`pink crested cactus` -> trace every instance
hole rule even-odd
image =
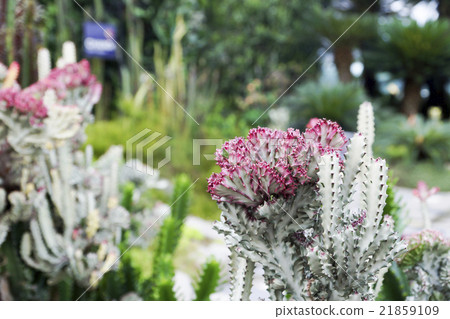
[[[338,124],[329,120],[322,119],[324,120],[318,120],[315,125],[305,131],[304,138],[314,146],[319,146],[325,151],[333,151],[337,149],[341,149],[344,145],[346,143],[346,139],[342,129]]]
[[[30,116],[30,125],[40,125],[42,119],[47,118],[49,105],[45,105],[44,100],[44,96],[47,91],[54,91],[57,99],[56,104],[63,106],[74,106],[77,102],[70,96],[72,92],[76,91],[75,95],[88,96],[88,104],[92,105],[98,102],[102,89],[101,84],[97,81],[95,76],[91,74],[88,60],[83,60],[81,62],[67,65],[62,68],[54,68],[47,77],[22,90],[18,85],[10,85],[11,80],[5,80],[4,84],[0,90],[0,104],[9,109],[13,109],[20,114],[26,114]],[[18,76],[15,70],[19,68],[14,66],[12,74]],[[7,79],[11,78],[8,71]]]
[[[37,82],[24,90],[27,93],[39,98],[42,98],[47,90],[54,90],[58,99],[65,99],[70,91],[77,89],[81,89],[92,90],[95,98],[94,105],[100,97],[101,89],[101,84],[97,81],[95,76],[91,72],[89,63],[87,60],[83,60],[77,63],[69,64],[61,68],[54,68],[47,77]]]
[[[315,122],[314,126],[306,130],[303,135],[307,148],[306,152],[308,155],[309,162],[307,166],[308,177],[309,176],[315,179],[318,166],[321,156],[336,153],[340,159],[341,167],[343,164],[341,156],[340,158],[340,153],[347,142],[344,132],[338,124],[329,120],[322,119]]]
[[[10,87],[8,88],[0,89],[0,103],[3,102],[7,109],[8,108],[14,109],[21,114],[30,114],[33,120],[38,119],[45,118],[47,115],[47,109],[44,105],[43,100],[37,98],[25,91],[21,91],[19,87]]]
[[[311,118],[308,123],[307,122],[306,128],[311,128],[315,126],[320,119],[316,118]]]
[[[339,156],[339,152],[346,143],[346,139],[341,128],[336,123],[326,120],[318,120],[315,125],[302,134],[298,130],[290,129],[286,131],[274,130],[267,128],[259,128],[251,129],[246,139],[241,137],[228,141],[216,153],[216,162],[222,169],[220,173],[214,173],[208,180],[208,191],[217,202],[227,202],[250,207],[256,207],[267,201],[271,200],[275,197],[286,197],[294,196],[299,185],[315,181],[319,157],[327,153],[335,153]]]

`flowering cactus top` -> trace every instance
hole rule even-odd
[[[83,60],[78,63],[69,64],[61,68],[54,68],[47,77],[37,82],[24,90],[28,94],[30,94],[41,99],[47,90],[54,90],[59,99],[65,99],[69,91],[76,89],[80,89],[94,87],[99,94],[101,90],[101,86],[97,81],[95,76],[91,74],[89,62],[87,60]]]
[[[101,85],[91,73],[88,61],[84,60],[78,63],[69,64],[62,68],[56,68],[52,70],[48,76],[25,89],[21,90],[17,84],[12,84],[15,80],[11,80],[9,74],[14,74],[17,79],[18,72],[11,73],[9,70],[3,86],[0,89],[0,105],[16,110],[21,114],[29,114],[32,124],[38,119],[46,118],[48,114],[48,107],[44,102],[44,96],[47,91],[54,91],[59,105],[76,105],[76,97],[71,97],[71,93],[78,94],[89,94],[92,105],[96,103],[100,97],[101,89]]]
[[[314,126],[308,129],[302,134],[298,130],[290,129],[286,131],[274,130],[267,128],[251,129],[246,139],[239,137],[226,142],[216,153],[217,164],[222,168],[221,173],[214,173],[208,180],[208,190],[215,201],[233,203],[250,207],[256,207],[278,195],[286,197],[295,195],[296,190],[299,185],[316,180],[316,171],[320,157],[326,153],[335,153],[339,156],[339,152],[346,143],[346,139],[341,128],[336,123],[325,120],[317,120]]]
[[[31,117],[39,119],[47,117],[47,109],[44,105],[43,101],[24,91],[22,91],[17,87],[9,87],[11,88],[0,89],[0,103],[4,103],[7,108],[11,108],[16,110],[22,114],[31,114]]]

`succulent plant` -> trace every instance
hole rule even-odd
[[[89,63],[84,60],[79,63],[70,63],[61,68],[56,68],[48,72],[48,75],[29,87],[22,89],[8,78],[9,74],[18,75],[12,65],[9,69],[8,74],[0,91],[0,119],[5,126],[3,134],[9,145],[19,154],[28,155],[41,148],[50,146],[58,141],[74,137],[74,148],[79,147],[84,140],[84,127],[93,120],[91,113],[93,105],[100,99],[101,86],[90,72]],[[45,74],[44,68],[49,66],[40,60],[40,74]]]
[[[222,209],[221,221],[214,224],[217,231],[225,235],[225,240],[231,251],[232,287],[231,299],[249,300],[254,266],[257,262],[263,265],[265,279],[271,299],[318,300],[373,300],[376,296],[379,282],[392,261],[405,247],[395,232],[393,220],[388,216],[383,216],[386,194],[387,169],[384,160],[369,157],[368,140],[361,134],[357,134],[352,138],[344,160],[340,156],[340,152],[347,141],[339,125],[325,120],[319,120],[303,133],[290,129],[286,132],[261,128],[251,130],[247,138],[237,138],[226,143],[216,154],[216,159],[222,170],[209,178],[209,191]],[[367,119],[371,110],[366,109],[361,116]],[[371,131],[366,125],[360,124],[363,131]]]
[[[47,274],[52,279],[58,279],[62,272],[71,276],[82,286],[87,286],[101,274],[109,270],[120,254],[117,246],[121,240],[122,230],[129,227],[129,213],[119,204],[117,176],[122,149],[113,147],[102,159],[109,166],[99,167],[92,165],[92,151],[75,154],[77,162],[73,162],[70,146],[66,144],[53,151],[43,163],[42,172],[44,177],[42,186],[35,186],[32,182],[26,184],[26,190],[11,193],[9,198],[16,197],[11,208],[27,215],[30,227],[29,232],[25,232],[22,238],[20,250],[21,255],[26,264]]]
[[[450,241],[445,239],[440,233],[432,230],[425,230],[405,238],[408,245],[407,252],[401,258],[399,263],[410,282],[410,295],[407,300],[425,301],[436,300],[446,301],[450,299]]]
[[[111,147],[109,151],[94,163],[92,148],[88,146],[85,151],[78,150],[85,137],[84,127],[93,120],[91,109],[100,97],[101,86],[90,72],[87,60],[76,64],[74,44],[66,43],[59,63],[60,67],[50,70],[48,50],[41,50],[38,55],[39,81],[23,90],[16,82],[20,68],[14,62],[5,73],[0,91],[0,120],[2,127],[0,134],[0,157],[3,163],[0,172],[0,244],[7,238],[8,232],[16,223],[21,222],[20,232],[16,226],[11,241],[19,240],[20,257],[27,266],[45,275],[50,286],[67,277],[74,279],[78,287],[88,287],[113,266],[118,258],[122,231],[129,228],[130,218],[128,211],[120,206],[119,175],[123,152],[121,147]]]
[[[76,53],[73,43],[64,43],[62,58],[58,59],[57,68],[50,70],[49,50],[41,49],[38,53],[38,67],[39,81],[23,90],[16,82],[19,72],[19,65],[14,63],[8,68],[0,66],[0,79],[2,83],[0,90],[0,140],[0,244],[5,256],[0,274],[0,299],[45,299],[72,300],[76,298],[130,300],[138,298],[157,300],[175,299],[173,276],[173,256],[188,209],[187,192],[191,186],[188,178],[181,176],[175,184],[174,201],[171,207],[164,204],[146,203],[142,196],[152,188],[170,191],[171,184],[156,174],[150,176],[130,168],[144,163],[122,164],[123,149],[114,145],[94,163],[92,147],[87,146],[83,152],[80,148],[85,139],[84,128],[93,120],[92,107],[100,98],[101,86],[92,75],[87,61],[76,62]],[[151,282],[142,280],[128,257],[119,265],[119,258],[133,245],[149,246],[150,239],[156,236],[159,224],[151,228],[159,219],[163,225],[158,234],[159,243],[155,255],[153,276]],[[195,287],[198,300],[207,300],[218,284],[220,268],[217,262],[210,260],[204,267]],[[36,286],[33,278],[45,281]],[[162,218],[170,209],[172,214],[166,219]]]

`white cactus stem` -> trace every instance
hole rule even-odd
[[[372,146],[374,141],[375,135],[375,129],[374,116],[373,107],[370,102],[365,102],[360,105],[358,114],[357,123],[357,131],[362,134],[367,138],[368,150],[368,155],[372,157]]]
[[[49,50],[46,48],[41,48],[38,50],[37,57],[38,78],[40,80],[41,80],[47,77],[49,74],[51,70],[51,58]]]
[[[67,41],[63,43],[62,53],[62,57],[64,61],[65,65],[70,64],[76,63],[77,62],[76,53],[76,48],[74,43],[70,41]]]
[[[235,301],[243,300],[242,299],[244,293],[246,280],[245,281],[246,274],[246,270],[247,262],[245,258],[238,256],[234,249],[231,249],[230,260],[231,287],[230,300]],[[252,289],[251,288],[246,289]]]

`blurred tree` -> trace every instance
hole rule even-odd
[[[332,49],[334,60],[338,73],[340,81],[346,84],[354,79],[350,71],[350,67],[354,60],[353,55],[353,50],[361,45],[363,41],[370,41],[370,39],[376,38],[376,18],[368,13],[364,14],[360,13],[356,14],[354,13],[338,11],[332,8],[325,8],[316,5],[310,18],[311,23],[315,29],[326,41],[326,47],[328,47],[333,43]],[[370,5],[364,8],[363,12],[368,9]]]
[[[195,62],[200,72],[213,70],[218,73],[219,91],[225,95],[245,94],[245,85],[256,78],[263,80],[276,70],[284,70],[291,79],[297,78],[300,73],[306,69],[317,56],[317,51],[320,46],[320,40],[314,35],[314,31],[306,21],[306,17],[311,14],[311,5],[305,1],[269,0],[222,1],[218,2],[199,0],[197,10],[191,20],[186,19],[189,31],[186,38],[186,51],[189,61]],[[316,68],[312,68],[307,74],[311,76]]]
[[[429,87],[430,91],[430,95],[428,100],[426,103],[427,106],[441,106],[443,109],[443,116],[447,118],[450,116],[450,103],[448,95],[446,91],[446,85],[449,81],[449,77],[441,74],[437,74],[436,76],[432,76],[427,83]],[[441,0],[437,2],[437,10],[439,14],[439,18],[450,19],[450,0]],[[426,114],[426,110],[425,109],[423,113]]]
[[[450,31],[449,22],[441,20],[428,22],[424,26],[420,26],[414,21],[406,21],[394,20],[382,28],[381,33],[381,42],[377,49],[367,55],[370,64],[374,65],[380,70],[388,71],[404,79],[404,94],[401,106],[402,112],[406,115],[411,115],[416,114],[419,110],[422,99],[420,93],[421,87],[427,78],[432,75],[441,74],[448,74],[450,70],[448,64],[450,57],[450,39],[448,35]]]
[[[438,3],[437,9],[439,13],[440,17],[450,18],[450,1],[448,0],[439,0]]]
[[[298,128],[303,129],[311,118],[325,118],[338,122],[346,131],[356,131],[356,125],[355,120],[359,106],[366,98],[363,88],[356,82],[330,84],[325,82],[308,81],[294,89],[280,104],[286,107],[290,110],[290,124]]]
[[[380,13],[382,10],[382,2],[384,1],[376,0],[378,1],[372,0],[354,0],[352,1],[339,1],[341,2],[345,2],[349,3],[349,11],[355,12],[356,13],[360,13],[360,14],[366,11],[374,13]]]

